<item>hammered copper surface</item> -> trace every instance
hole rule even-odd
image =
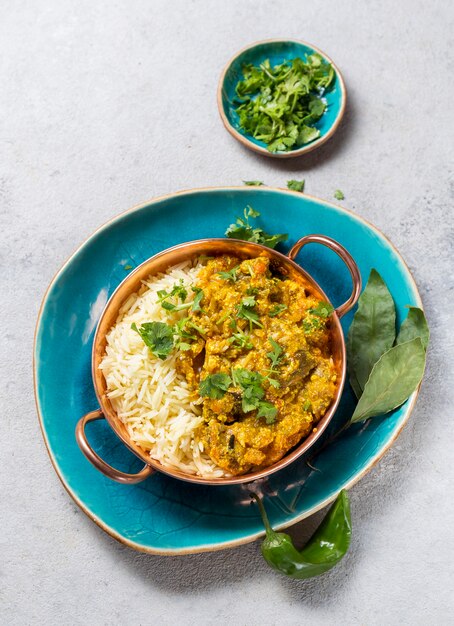
[[[83,453],[96,468],[115,481],[126,483],[135,483],[144,479],[156,470],[185,481],[214,485],[222,485],[244,483],[267,476],[286,466],[304,453],[322,434],[335,412],[341,396],[346,376],[346,365],[345,342],[339,319],[355,305],[361,290],[361,279],[359,271],[352,257],[338,242],[322,235],[309,235],[299,240],[290,251],[288,257],[275,250],[253,243],[230,239],[204,239],[178,245],[159,253],[138,266],[117,288],[108,302],[100,318],[94,339],[92,357],[92,376],[100,409],[89,413],[80,420],[76,429],[76,439]],[[106,335],[117,319],[119,309],[129,296],[138,291],[144,278],[165,271],[170,267],[185,260],[201,256],[231,255],[243,258],[252,258],[262,255],[268,256],[276,270],[303,284],[310,291],[329,302],[327,296],[313,278],[293,260],[301,248],[308,243],[319,243],[330,248],[344,260],[352,276],[353,288],[351,297],[334,312],[331,318],[332,346],[333,357],[339,376],[339,384],[331,406],[309,436],[279,461],[268,467],[239,476],[209,479],[189,474],[164,465],[150,457],[147,452],[135,444],[130,438],[126,427],[116,414],[107,396],[106,382],[99,366],[106,349]],[[89,420],[100,419],[104,415],[112,428],[129,449],[147,465],[136,475],[123,473],[111,467],[92,450],[85,436],[84,427]]]

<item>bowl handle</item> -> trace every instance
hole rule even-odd
[[[345,263],[352,277],[353,287],[352,293],[348,300],[334,311],[340,319],[345,314],[356,304],[360,294],[362,282],[360,272],[356,263],[351,255],[343,246],[333,239],[323,235],[314,234],[305,236],[298,240],[288,253],[288,257],[293,261],[303,246],[309,243],[319,243],[327,247],[336,253]]]
[[[101,473],[115,481],[125,484],[132,484],[140,482],[144,480],[156,471],[147,464],[137,473],[133,474],[125,473],[110,466],[93,450],[87,440],[85,432],[85,427],[88,422],[96,420],[103,419],[105,414],[99,409],[86,414],[78,421],[75,434],[77,443],[85,456]]]

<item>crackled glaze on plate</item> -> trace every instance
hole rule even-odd
[[[262,213],[260,221],[269,232],[289,232],[289,240],[282,250],[287,250],[304,234],[321,233],[336,239],[350,251],[358,264],[365,282],[372,266],[382,274],[396,302],[399,323],[406,314],[406,305],[421,306],[419,294],[407,267],[392,244],[373,226],[342,208],[306,195],[277,189],[244,187],[191,190],[156,199],[121,215],[99,229],[77,250],[54,278],[44,298],[38,321],[35,344],[35,389],[38,412],[45,441],[53,464],[66,489],[86,514],[113,537],[136,549],[159,554],[177,554],[225,548],[250,541],[264,533],[256,508],[249,503],[251,488],[264,495],[272,524],[280,529],[306,517],[331,501],[341,488],[350,486],[362,477],[394,441],[408,418],[416,398],[416,393],[399,409],[385,418],[377,418],[364,425],[355,425],[335,444],[327,446],[313,462],[320,471],[310,470],[303,457],[283,470],[257,483],[224,487],[193,485],[157,473],[139,485],[121,485],[106,478],[93,468],[79,450],[74,437],[75,424],[82,415],[97,407],[90,370],[92,341],[97,321],[108,298],[125,276],[125,265],[135,266],[159,251],[179,243],[204,237],[218,237],[248,203]],[[347,269],[335,254],[312,243],[296,258],[322,287],[335,305],[344,301],[350,293],[351,285]],[[91,424],[88,434],[94,447],[108,462],[125,471],[136,471],[141,465],[102,421]],[[339,408],[329,429],[320,440],[319,445],[350,416],[354,405],[352,393],[347,383]],[[341,321],[345,333],[348,329],[352,316],[351,312]]]

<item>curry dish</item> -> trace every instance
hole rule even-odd
[[[191,386],[195,398],[202,406],[203,423],[197,434],[204,450],[215,463],[229,474],[238,475],[271,465],[312,432],[336,395],[339,376],[332,358],[330,320],[332,307],[321,299],[308,285],[281,275],[273,269],[267,256],[243,260],[228,255],[209,259],[199,273],[194,288],[204,295],[200,307],[189,314],[194,334],[186,349],[179,353],[177,367]]]

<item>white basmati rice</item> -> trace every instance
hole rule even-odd
[[[162,290],[169,291],[176,282],[182,280],[187,287],[194,283],[201,265],[192,266],[189,261],[170,268],[165,274],[149,278],[137,294],[131,295],[121,308],[116,323],[107,335],[106,353],[100,365],[107,383],[108,395],[114,409],[127,428],[132,439],[141,447],[147,450],[151,457],[170,467],[205,477],[221,477],[226,475],[203,451],[203,444],[195,438],[194,432],[202,422],[200,407],[190,400],[190,389],[183,375],[176,371],[176,354],[172,353],[165,361],[154,357],[137,332],[130,327],[134,321],[138,326],[145,322],[155,321],[168,322],[168,313],[158,302],[157,291]],[[185,311],[173,315],[184,317]]]

